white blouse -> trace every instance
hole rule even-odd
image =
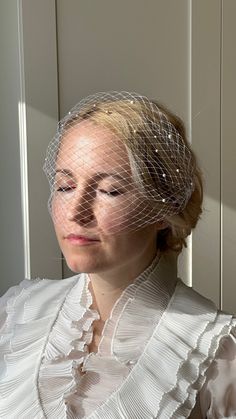
[[[0,418],[11,419],[78,419],[82,418],[97,419],[117,419],[186,418],[191,416],[198,396],[200,406],[197,418],[236,418],[236,321],[232,316],[217,311],[214,304],[183,284],[176,276],[176,269],[167,256],[162,255],[158,264],[157,257],[152,263],[135,281],[124,290],[114,306],[109,319],[105,323],[98,351],[89,353],[88,346],[93,336],[93,323],[100,315],[91,308],[92,296],[89,290],[89,276],[83,273],[64,280],[24,280],[18,286],[10,288],[0,301]]]

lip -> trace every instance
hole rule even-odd
[[[69,243],[77,245],[89,245],[94,244],[100,241],[97,238],[85,236],[84,235],[72,234],[74,233],[67,235],[65,238]]]

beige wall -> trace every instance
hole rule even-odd
[[[190,3],[186,0],[180,0],[176,2],[172,0],[149,0],[147,8],[147,1],[125,0],[116,1],[100,0],[100,2],[71,0],[57,0],[58,63],[59,75],[59,107],[61,116],[67,112],[71,106],[90,93],[107,90],[121,90],[136,91],[147,96],[157,98],[180,114],[186,122],[189,132],[191,123],[189,89],[191,64],[189,55],[191,38]],[[186,261],[190,256],[186,254],[180,264],[181,268],[181,276],[185,278],[186,282],[191,282],[191,272],[190,263]],[[67,270],[64,264],[66,275],[72,275]]]
[[[61,269],[60,254],[53,238],[53,231],[43,204],[48,192],[46,183],[37,168],[43,158],[46,144],[52,134],[57,116],[57,95],[59,99],[59,114],[64,115],[72,105],[88,94],[103,90],[133,90],[158,99],[178,113],[185,121],[190,140],[199,157],[200,164],[204,173],[205,195],[202,218],[189,241],[189,246],[179,261],[179,276],[219,304],[221,300],[225,309],[235,310],[234,297],[236,287],[234,283],[236,243],[234,180],[236,176],[233,115],[235,90],[236,59],[232,42],[236,34],[234,20],[236,4],[234,0],[149,0],[145,2],[140,0],[101,0],[97,2],[90,0],[41,0],[19,0],[22,12],[22,33],[25,92],[27,109],[27,148],[30,160],[28,178],[30,203],[29,208],[29,219],[31,276],[59,276]],[[35,181],[38,187],[35,195]]]
[[[20,167],[20,151],[18,121],[18,103],[20,92],[19,58],[18,39],[18,24],[17,1],[2,0],[0,4],[0,37],[1,41],[0,46],[1,67],[0,74],[0,171],[1,187],[0,210],[0,267],[1,271],[0,294],[12,285],[24,278],[24,242],[22,221],[21,214],[21,190]]]
[[[191,70],[191,117],[192,139],[193,146],[198,156],[204,176],[204,183],[205,195],[202,218],[193,234],[192,274],[194,287],[219,304],[220,300],[221,274],[221,35],[221,0],[198,0],[192,2],[192,15]]]
[[[235,294],[236,288],[236,141],[235,126],[236,120],[235,115],[236,105],[235,107],[236,95],[236,50],[235,46],[236,34],[236,27],[235,23],[236,13],[236,4],[235,0],[227,0],[222,2],[222,46],[221,69],[221,205],[221,230],[222,262],[221,266],[222,280],[222,295],[221,295],[223,306],[232,311],[236,312]]]
[[[69,0],[70,8],[67,0],[57,0],[59,71],[60,111],[62,115],[83,96],[96,91],[118,89],[134,90],[156,98],[168,105],[184,119],[192,146],[197,153],[204,176],[205,195],[202,218],[189,243],[189,248],[180,259],[179,268],[179,275],[198,290],[212,299],[219,305],[223,298],[225,308],[233,310],[232,298],[227,294],[227,290],[232,284],[233,261],[232,254],[236,249],[235,244],[231,250],[227,249],[225,240],[235,241],[235,229],[229,232],[229,219],[233,217],[232,207],[230,217],[226,217],[225,198],[227,176],[223,169],[226,164],[226,152],[234,161],[232,136],[227,142],[222,132],[224,113],[227,113],[228,102],[224,99],[225,83],[222,68],[229,67],[221,53],[227,49],[231,50],[230,35],[226,41],[225,25],[223,21],[226,11],[233,16],[234,3],[220,0],[183,0],[176,2],[169,0],[149,1],[148,6],[146,1],[111,1],[103,0],[98,3]],[[234,164],[232,168],[231,178],[236,175]],[[233,133],[232,124],[226,128]],[[226,263],[226,256],[232,260]],[[236,31],[231,23],[231,31]],[[230,82],[234,82],[233,73]]]
[[[46,147],[49,139],[55,131],[58,115],[56,33],[55,4],[54,0],[21,0],[1,0],[0,5],[0,33],[1,37],[0,50],[1,61],[0,82],[1,90],[0,101],[0,114],[1,118],[0,131],[1,150],[0,155],[1,194],[0,223],[1,240],[0,259],[1,278],[0,285],[0,295],[4,293],[9,287],[18,283],[26,277],[61,277],[61,255],[53,231],[53,227],[47,211],[48,185],[42,170]]]

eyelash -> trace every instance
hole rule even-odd
[[[118,190],[108,191],[106,191],[102,189],[98,190],[102,193],[107,195],[108,196],[109,196],[115,197],[120,195],[124,192]]]
[[[108,196],[115,197],[120,195],[124,192],[117,190],[110,191],[106,191],[103,189],[99,189],[99,192],[103,193],[101,194],[106,194]],[[75,187],[65,186],[67,187],[59,187],[57,190],[57,192],[66,193],[64,192],[69,192],[75,189]]]
[[[57,190],[57,192],[68,192],[76,188],[74,187],[67,186],[65,187],[59,187]]]

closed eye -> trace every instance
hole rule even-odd
[[[70,192],[76,188],[73,186],[62,186],[57,188],[57,192]]]
[[[107,191],[103,189],[99,189],[99,192],[108,196],[112,196],[113,197],[121,195],[124,193],[123,191],[119,190],[116,189],[111,191]]]

